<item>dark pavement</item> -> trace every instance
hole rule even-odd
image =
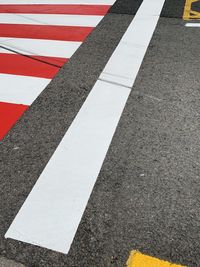
[[[34,103],[1,143],[0,173],[1,178],[0,189],[1,194],[0,209],[0,256],[28,266],[111,267],[124,267],[131,250],[136,249],[152,256],[191,267],[200,267],[200,261],[200,134],[200,77],[199,73],[200,59],[199,54],[200,28],[186,28],[182,18],[184,1],[166,0],[163,11],[124,111],[79,227],[68,256],[62,254],[13,240],[5,240],[4,235],[21,206],[76,115],[126,29],[133,18],[142,1],[118,0],[95,30]],[[15,264],[7,266],[19,266]]]

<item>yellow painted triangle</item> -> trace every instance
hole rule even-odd
[[[157,258],[146,255],[143,254],[137,251],[132,251],[129,258],[127,262],[127,267],[187,267],[181,265],[175,264],[165,261],[158,259]]]

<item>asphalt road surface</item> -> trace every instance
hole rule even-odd
[[[11,267],[33,266],[102,267],[120,267],[125,266],[131,250],[138,250],[143,253],[163,260],[190,267],[200,267],[200,115],[200,58],[199,53],[200,27],[186,27],[183,19],[185,0],[166,0],[152,38],[120,119],[93,189],[68,253],[61,253],[30,242],[24,242],[10,238],[5,238],[5,235],[33,187],[87,98],[102,71],[142,4],[143,0],[117,0],[106,15],[55,77],[3,139],[0,146],[0,266]],[[142,28],[141,35],[146,30]],[[63,218],[54,218],[59,221]],[[80,138],[83,132],[79,132]],[[59,179],[59,174],[55,179]]]

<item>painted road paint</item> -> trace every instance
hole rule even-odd
[[[61,5],[50,4],[52,5],[33,4],[21,5],[17,4],[19,5],[0,5],[0,13],[10,13],[15,14],[13,13],[30,14],[62,14],[83,15],[90,15],[101,16],[105,15],[108,11],[110,7],[110,5],[82,5],[84,4],[78,5],[71,5],[69,4],[65,5],[59,4]]]
[[[2,63],[0,67],[0,82],[1,86],[0,93],[2,96],[1,100],[7,102],[9,98],[14,105],[13,99],[17,99],[16,104],[20,103],[24,104],[28,101],[30,105],[34,101],[33,96],[37,96],[41,91],[41,84],[45,85],[42,89],[44,89],[47,84],[56,74],[59,70],[68,60],[78,48],[92,30],[100,21],[106,13],[114,0],[96,0],[88,1],[82,0],[78,1],[74,0],[46,0],[39,1],[33,0],[28,1],[24,0],[15,1],[9,0],[0,0],[0,59]],[[3,116],[1,111],[0,116],[0,123],[4,122]],[[20,93],[24,92],[24,85],[28,86],[24,96]],[[3,92],[7,87],[12,88],[7,91]],[[14,85],[14,80],[20,83]],[[34,81],[31,79],[33,76],[36,80]],[[37,81],[41,77],[41,83]],[[32,86],[28,83],[32,80]],[[16,98],[16,92],[20,94]],[[11,90],[13,93],[13,97],[11,97]],[[1,134],[0,140],[4,137]],[[26,96],[30,93],[30,97]],[[26,102],[22,102],[24,98]],[[25,81],[25,84],[20,84]],[[13,76],[10,80],[11,74]]]
[[[142,62],[148,45],[153,33],[153,30],[156,26],[160,12],[161,7],[165,0],[155,0],[148,4],[145,0],[142,4],[137,13],[137,15],[130,26],[125,38],[123,38],[124,42],[122,42],[118,49],[114,51],[113,56],[110,60],[102,74],[100,79],[110,82],[121,84],[124,86],[131,87],[133,79],[135,79],[137,75],[138,69]],[[126,57],[126,62],[124,62],[124,54]],[[126,56],[126,52],[130,56]]]
[[[21,61],[24,62],[24,60],[20,60],[23,58],[20,56],[24,55],[26,58],[26,64],[29,66],[31,66],[33,62],[29,60],[31,59],[35,59],[37,62],[36,64],[35,61],[33,65],[38,64],[38,67],[40,67],[40,64],[38,63],[45,63],[49,64],[59,68],[63,66],[68,60],[68,58],[51,57],[45,56],[38,56],[31,54],[27,55],[29,54],[23,53],[25,54],[18,54],[17,51],[13,50],[12,49],[12,48],[5,47],[0,45],[0,56],[3,63],[3,60],[9,60],[16,59],[16,62],[6,62],[6,64],[5,65],[0,67],[1,70],[2,68],[2,73],[10,73],[10,72],[13,73],[13,68],[17,70],[21,69],[22,72],[25,73],[31,72],[31,70],[23,70],[23,66],[22,65],[18,66],[14,66]],[[37,74],[36,76],[40,77],[39,71],[39,68],[38,71],[39,76]],[[27,75],[30,76],[34,76],[36,75]],[[10,67],[9,69],[8,67],[9,65]],[[8,72],[6,68],[8,68]]]
[[[81,42],[85,40],[85,39],[93,29],[93,27],[85,27],[69,26],[65,26],[43,25],[28,25],[24,24],[20,25],[16,24],[0,24],[0,36],[3,37],[26,38],[35,39],[60,40],[63,41],[76,41]]]
[[[146,255],[143,254],[137,251],[132,251],[129,258],[127,262],[127,267],[187,267],[178,264],[174,264],[169,262],[158,259],[157,258]]]
[[[58,1],[52,0],[15,0],[0,0],[0,4],[8,5],[10,4],[15,5],[26,4],[24,5],[31,4],[48,4],[46,5],[55,4],[60,4],[75,5],[73,4],[80,5],[111,5],[116,1],[114,0],[56,0]]]
[[[93,187],[102,165],[119,120],[142,62],[144,56],[159,18],[165,0],[144,0],[140,8],[122,39],[79,112],[43,172],[23,205],[12,223],[5,236],[7,238],[11,238],[57,251],[67,253],[70,247]],[[121,63],[116,67],[115,62]],[[138,45],[140,48],[138,54]],[[132,69],[131,73],[128,69]]]
[[[25,112],[28,107],[29,106],[23,105],[15,104],[0,102],[0,112],[1,116],[0,131],[0,139],[4,138],[3,137],[10,128],[14,125],[21,115]]]
[[[3,49],[1,49],[1,45],[9,49],[16,51],[16,52],[28,55],[39,55],[51,57],[70,58],[75,52],[79,47],[81,44],[81,42],[64,41],[46,40],[29,39],[23,38],[6,38],[0,37],[0,52],[9,53],[13,53],[9,50]]]
[[[9,14],[5,13],[7,14],[0,14],[0,24],[16,24],[45,25],[76,26],[90,27],[94,27],[100,22],[103,17],[104,16],[98,16],[78,15],[65,15],[45,14]]]
[[[0,100],[3,102],[13,103],[20,104],[31,105],[32,103],[38,96],[46,86],[47,86],[50,81],[50,79],[25,76],[15,75],[4,74],[0,74]]]
[[[51,79],[55,76],[59,69],[59,67],[47,64],[37,60],[23,56],[15,54],[7,54],[1,53],[0,56],[0,63],[1,61],[0,68],[0,73],[9,74],[19,75],[28,76],[39,77],[44,78]],[[36,59],[42,59],[42,57],[36,56],[33,57]]]
[[[200,19],[200,12],[193,10],[193,9],[192,5],[197,2],[199,2],[199,0],[186,0],[184,10],[183,19],[185,20],[189,20]]]
[[[186,23],[185,26],[188,27],[200,27],[200,23]]]
[[[111,138],[115,129],[120,115],[122,111],[130,89],[118,87],[99,81],[95,86],[63,140],[32,191],[6,235],[8,237],[49,248],[60,252],[67,253],[75,233],[84,209],[86,205],[94,184],[94,180],[98,174]],[[17,231],[21,228],[20,235]]]

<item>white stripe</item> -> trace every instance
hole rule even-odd
[[[69,129],[35,185],[33,189],[6,234],[6,238],[8,237],[62,252],[67,253],[74,236],[95,182],[98,175],[119,120],[121,114],[124,107],[132,86],[134,82],[159,17],[164,1],[165,0],[144,0],[139,11],[135,17],[107,65],[103,73],[95,85]],[[100,79],[105,79],[105,72],[110,81],[103,81]],[[124,69],[132,69],[132,72],[124,72]],[[118,86],[115,82],[123,84]],[[116,61],[119,65],[116,69]],[[138,44],[140,53],[138,55]],[[120,72],[122,77],[118,78]],[[137,67],[134,63],[136,59]],[[136,43],[135,44],[135,40],[140,40]]]
[[[185,26],[188,27],[200,27],[200,23],[186,23]]]
[[[5,236],[8,237],[45,247],[65,253],[67,252],[71,243],[92,189],[96,178],[100,169],[114,131],[130,90],[98,82],[79,113],[51,160],[20,211],[18,216]]]
[[[42,25],[47,25],[78,26],[85,26],[94,27],[100,22],[103,17],[104,16],[73,15],[64,15],[44,14],[10,14],[4,13],[6,14],[0,14],[0,23],[9,24],[21,24]]]
[[[79,47],[81,44],[81,42],[56,41],[52,40],[27,39],[23,38],[4,38],[0,37],[0,46],[4,46],[17,52],[19,52],[23,54],[32,55],[48,56],[53,57],[70,58],[75,52]],[[1,48],[0,52],[3,53],[12,53],[9,51]]]
[[[35,0],[0,0],[0,4],[7,4],[5,5],[12,4],[70,4],[81,4],[98,5],[111,5],[117,0],[56,0]]]
[[[150,39],[151,39],[153,33],[152,29],[156,27],[158,17],[160,13],[161,7],[165,0],[152,0],[148,2],[144,1],[141,7],[145,7],[139,9],[135,17],[126,34],[123,38],[120,46],[114,52],[112,57],[103,72],[101,78],[108,81],[117,83],[122,84],[129,87],[133,85],[133,79],[135,79],[138,71],[138,69],[142,62]]]
[[[49,79],[39,78],[24,76],[14,75],[4,74],[0,74],[0,101],[3,102],[7,102],[11,103],[22,104],[31,105],[32,103],[37,97],[44,89],[50,81]]]

